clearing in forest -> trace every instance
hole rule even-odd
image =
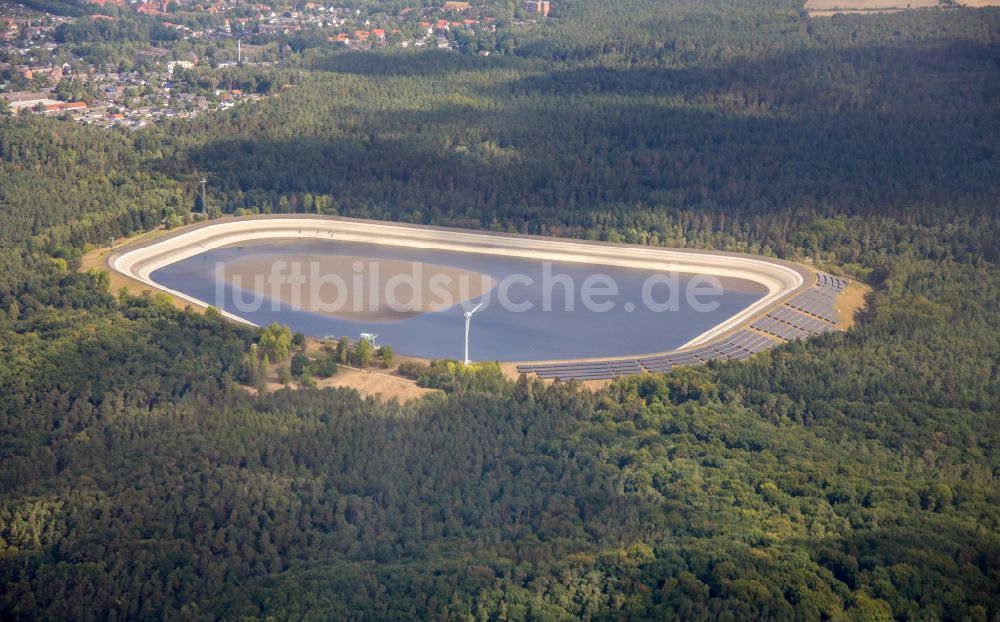
[[[1000,0],[961,0],[952,4],[935,0],[806,0],[805,8],[811,17],[827,17],[837,14],[858,14],[892,12],[910,9],[924,9],[955,6],[962,6],[975,8],[1000,5]]]

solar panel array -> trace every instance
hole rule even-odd
[[[794,297],[785,304],[791,307],[797,309],[809,314],[817,316],[830,322],[836,322],[836,312],[833,308],[831,299],[813,291],[807,291]]]
[[[622,359],[622,360],[590,362],[542,364],[543,365],[518,365],[518,373],[528,373],[535,372],[540,378],[547,379],[559,378],[565,380],[600,380],[641,373],[643,369],[637,359]]]
[[[518,373],[535,373],[542,379],[583,380],[604,380],[643,372],[666,373],[679,366],[705,363],[712,360],[742,360],[782,343],[774,337],[786,340],[804,338],[836,329],[837,315],[833,304],[846,285],[846,281],[824,274],[819,274],[815,286],[794,296],[785,303],[773,309],[750,325],[753,330],[743,329],[719,342],[689,350],[654,356],[601,361],[517,365]]]
[[[795,295],[784,304],[772,310],[764,317],[751,324],[751,328],[788,340],[804,338],[814,335],[835,330],[838,319],[837,312],[834,306],[837,297],[844,289],[846,282],[841,279],[824,274],[819,274],[817,282],[814,287]]]
[[[749,330],[741,330],[724,341],[682,352],[675,352],[658,356],[602,361],[518,365],[518,373],[535,373],[542,379],[585,380],[600,380],[635,374],[645,371],[652,373],[666,373],[679,366],[705,363],[711,360],[742,360],[780,343],[769,337]]]

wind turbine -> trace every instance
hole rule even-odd
[[[202,193],[202,214],[207,216],[206,192],[206,188],[207,178],[203,177],[200,181]]]
[[[464,313],[465,317],[465,359],[464,361],[465,365],[471,364],[469,357],[469,336],[470,322],[472,315],[482,307],[484,303],[480,302],[476,307]]]

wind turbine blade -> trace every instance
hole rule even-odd
[[[468,312],[470,316],[471,315],[475,313],[475,312],[479,310],[479,308],[483,306],[484,302],[480,302],[479,304],[470,311]]]

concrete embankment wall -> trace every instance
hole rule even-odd
[[[688,342],[683,347],[692,347],[712,340],[749,320],[796,290],[811,285],[812,274],[805,268],[788,262],[744,254],[607,244],[565,239],[490,233],[458,229],[409,225],[334,217],[282,215],[223,219],[199,224],[149,242],[120,249],[108,258],[108,267],[202,307],[209,304],[156,283],[149,277],[155,270],[214,248],[253,241],[287,239],[320,239],[483,254],[641,269],[662,272],[676,272],[745,279],[759,283],[767,289],[767,294],[751,306]],[[230,319],[250,323],[234,314],[223,312]]]

